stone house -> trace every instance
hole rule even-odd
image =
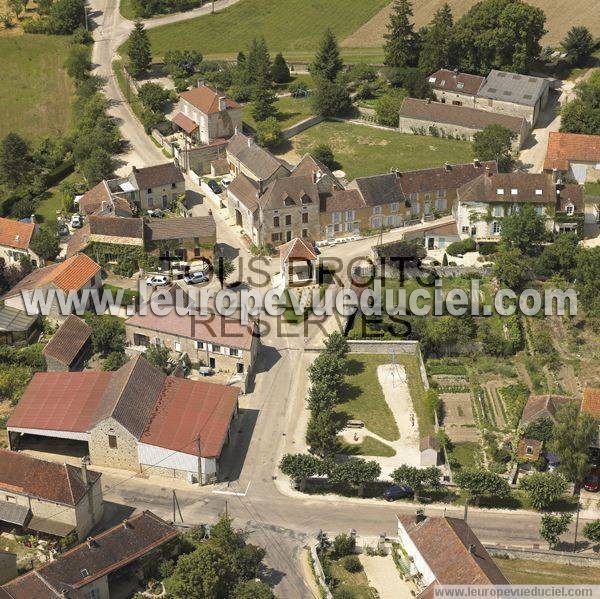
[[[101,216],[91,215],[85,225],[73,233],[67,244],[67,258],[86,249],[90,243],[98,243],[125,246],[136,246],[143,247],[144,243],[143,218],[129,217]]]
[[[570,397],[550,394],[544,395],[533,395],[532,393],[529,397],[522,414],[519,426],[524,427],[532,422],[541,418],[547,418],[556,423],[556,415],[559,409],[564,405],[575,400]]]
[[[88,470],[84,461],[80,469],[67,463],[61,464],[31,457],[17,452],[0,449],[0,520],[12,524],[19,525],[26,529],[62,537],[74,530],[80,540],[86,537],[90,530],[99,523],[103,515],[103,503],[100,473]]]
[[[133,213],[128,199],[131,191],[130,186],[125,179],[118,179],[114,180],[103,180],[75,200],[75,204],[78,208],[79,212],[85,215],[110,216],[131,217]]]
[[[0,589],[0,596],[16,599],[63,599],[69,597],[91,599],[107,599],[129,596],[130,592],[123,591],[137,587],[140,582],[146,582],[160,560],[177,557],[179,550],[179,534],[176,528],[149,511],[143,511],[133,515],[122,522],[46,562],[29,572],[3,585]]]
[[[222,93],[212,89],[199,80],[197,87],[180,94],[177,114],[172,118],[172,123],[186,135],[195,145],[208,144],[219,139],[226,139],[232,137],[236,130],[242,130],[242,109],[239,104]]]
[[[181,196],[185,196],[186,189],[184,177],[179,168],[172,162],[142,168],[133,167],[128,179],[133,189],[131,195],[132,199],[138,210],[145,211],[149,209],[166,209]]]
[[[7,424],[10,448],[17,448],[22,438],[31,435],[53,439],[69,439],[82,444],[82,450],[89,454],[93,464],[183,479],[189,482],[209,483],[218,480],[220,458],[223,448],[231,440],[230,429],[238,413],[239,388],[219,384],[167,376],[138,355],[115,372],[53,372],[35,373]]]
[[[314,176],[319,194],[324,194],[331,193],[335,190],[343,190],[344,187],[342,183],[325,164],[311,156],[310,154],[305,154],[297,165],[292,168],[291,176]]]
[[[544,166],[545,172],[554,174],[556,180],[560,179],[574,181],[580,184],[600,181],[600,136],[594,135],[585,135],[568,133],[550,132]]]
[[[446,103],[457,106],[473,106],[476,96],[484,82],[486,78],[479,76],[460,72],[456,70],[441,69],[429,76],[428,81],[436,98],[439,102]]]
[[[22,222],[6,218],[0,218],[0,258],[3,259],[6,266],[20,265],[21,259],[27,257],[31,260],[34,267],[42,263],[40,259],[30,247],[31,242],[39,230],[39,228],[35,221],[29,222]]]
[[[92,328],[81,319],[74,315],[69,315],[42,350],[47,366],[47,371],[70,371],[83,370],[86,360],[92,355],[91,344]]]
[[[363,222],[368,222],[370,210],[364,198],[358,189],[333,189],[330,193],[322,194],[320,201],[320,213],[321,239],[333,239],[337,237],[343,237],[360,234],[361,230],[368,228],[362,226]]]
[[[423,232],[423,235],[425,248],[429,250],[444,249],[448,247],[452,243],[460,240],[458,233],[457,227],[455,222],[449,223],[439,224],[435,226],[429,227]]]
[[[34,290],[40,290],[43,300],[49,299],[52,292],[56,295],[44,307],[45,316],[54,322],[61,322],[69,315],[62,313],[58,298],[73,293],[81,297],[84,290],[100,289],[102,285],[100,266],[85,254],[76,254],[62,262],[56,263],[46,267],[37,269],[24,278],[1,298],[7,306],[26,312],[26,306],[23,295],[27,297],[29,303],[32,299]],[[35,314],[42,314],[42,305],[33,306]]]
[[[505,173],[495,173],[488,171],[460,188],[458,192],[458,201],[454,209],[459,235],[464,239],[470,237],[478,241],[499,241],[503,218],[519,210],[523,204],[534,204],[536,213],[546,219],[546,226],[549,232],[560,232],[570,230],[577,230],[578,214],[583,211],[583,193],[578,185],[560,186],[552,182],[552,178],[545,174],[533,174],[521,172]]]
[[[476,133],[480,132],[490,125],[500,125],[510,130],[515,136],[513,143],[513,151],[519,151],[529,134],[529,127],[525,118],[490,112],[470,107],[410,98],[405,98],[401,107],[399,115],[399,132],[444,137],[453,137],[472,141]]]

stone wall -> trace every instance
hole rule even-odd
[[[76,506],[77,534],[80,541],[86,538],[90,530],[102,519],[104,508],[100,477],[89,489],[88,493],[80,501]]]
[[[507,557],[513,559],[521,559],[564,564],[578,566],[600,568],[600,558],[596,555],[590,555],[574,554],[570,552],[555,551],[539,549],[529,549],[498,545],[484,545],[489,554],[493,556]]]
[[[416,355],[420,356],[419,341],[404,340],[392,341],[353,340],[347,340],[351,353],[372,354],[387,354],[392,348],[397,354],[408,355]]]
[[[139,471],[139,467],[137,443],[136,439],[122,425],[112,418],[107,418],[94,427],[90,432],[89,442],[90,456],[93,464],[134,471]],[[109,445],[109,435],[115,435],[117,442],[117,447],[112,449]]]
[[[307,118],[302,121],[283,130],[282,134],[285,139],[289,139],[294,136],[311,127],[318,124],[324,120],[323,116],[315,115]]]

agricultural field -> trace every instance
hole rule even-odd
[[[71,106],[73,95],[72,83],[63,67],[68,52],[69,42],[68,37],[25,34],[21,35],[4,35],[0,32],[0,123],[0,139],[12,130],[31,140],[39,139],[45,135],[59,135],[66,132],[71,122]]]
[[[287,58],[310,58],[326,28],[330,27],[340,40],[348,36],[366,23],[387,4],[389,0],[371,0],[365,3],[358,0],[330,0],[325,4],[320,0],[244,0],[223,11],[152,29],[149,33],[155,58],[162,57],[168,49],[192,49],[201,51],[205,56],[218,57],[235,56],[239,50],[245,50],[255,36],[264,36],[272,52],[284,52]]]
[[[575,25],[586,25],[595,36],[600,36],[600,14],[596,0],[573,0],[569,2],[565,0],[526,0],[529,4],[542,8],[545,12],[547,17],[546,28],[548,32],[542,40],[543,45],[557,46],[569,29]],[[390,4],[381,10],[369,21],[342,41],[342,46],[350,48],[371,48],[381,46],[388,21],[391,8]],[[429,23],[435,11],[447,1],[453,12],[455,19],[459,18],[475,4],[478,0],[413,0],[414,20],[417,29]]]
[[[359,176],[366,176],[388,172],[392,166],[403,171],[427,168],[440,165],[447,161],[454,163],[469,163],[473,158],[472,144],[469,142],[399,133],[395,131],[377,129],[363,125],[343,122],[325,122],[308,129],[290,140],[280,148],[278,153],[283,154],[288,161],[297,162],[302,155],[318,144],[326,143],[332,147],[336,159],[346,173],[347,179],[351,180]]]

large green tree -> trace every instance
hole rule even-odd
[[[598,544],[600,544],[600,520],[596,518],[596,520],[586,523],[583,529],[583,533],[584,537],[593,542],[597,548]]]
[[[251,84],[263,86],[271,82],[271,63],[270,54],[264,37],[254,38],[249,48],[247,57],[243,63],[243,68],[246,74],[246,81]]]
[[[335,483],[345,483],[356,489],[359,496],[364,495],[364,488],[366,484],[374,482],[381,475],[381,467],[376,461],[368,461],[358,458],[352,458],[335,466],[330,475],[330,479]]]
[[[334,456],[338,448],[337,435],[341,427],[335,418],[333,412],[329,407],[320,412],[312,414],[308,423],[306,435],[306,441],[309,446],[309,451],[314,454],[322,458],[326,458]]]
[[[325,353],[331,355],[340,360],[345,360],[350,350],[348,342],[345,336],[338,331],[333,331],[325,340],[324,344],[325,346]]]
[[[316,113],[324,117],[331,117],[340,116],[348,113],[352,106],[351,99],[345,84],[341,81],[331,81],[327,79],[321,78],[316,80],[315,88],[312,97],[312,106]]]
[[[331,82],[335,81],[343,66],[343,62],[341,57],[337,40],[331,29],[327,28],[321,40],[313,61],[310,66],[311,75],[316,78],[323,78]]]
[[[549,549],[554,549],[559,544],[561,535],[567,531],[572,520],[572,514],[568,513],[562,514],[546,514],[541,517],[540,536],[549,543]]]
[[[434,489],[439,487],[440,483],[440,471],[435,465],[427,468],[418,468],[403,464],[394,470],[391,474],[392,480],[398,485],[406,485],[412,488],[414,492],[414,498],[418,500],[421,493],[424,489]]]
[[[403,68],[417,66],[419,59],[419,41],[412,22],[413,12],[410,0],[395,0],[392,9],[389,22],[387,25],[387,33],[383,35],[385,40],[384,47],[384,63],[386,66]]]
[[[547,235],[544,217],[536,212],[534,205],[530,204],[524,204],[521,209],[506,216],[502,219],[501,228],[501,239],[500,244],[502,249],[516,249],[524,255],[528,255],[535,254],[540,246],[545,240]]]
[[[518,248],[502,249],[496,254],[493,267],[493,273],[496,279],[504,286],[515,291],[520,291],[532,278],[533,274],[529,258],[523,254]]]
[[[253,95],[253,98],[251,108],[252,117],[258,122],[264,121],[269,118],[277,115],[278,111],[275,105],[277,98],[270,85],[265,82],[256,85]]]
[[[315,456],[310,454],[285,454],[282,459],[279,466],[282,472],[296,481],[299,486],[299,491],[305,491],[307,479],[322,472],[323,468],[323,462]]]
[[[275,57],[273,64],[271,68],[271,72],[272,78],[275,83],[287,83],[290,79],[290,72],[287,64],[282,54],[278,53]]]
[[[50,28],[53,33],[61,35],[67,35],[72,33],[79,27],[85,24],[85,0],[55,0],[52,4],[50,10]]]
[[[94,352],[99,353],[105,357],[114,352],[122,352],[125,341],[125,330],[123,320],[117,317],[106,315],[97,315],[90,313],[86,313],[84,318],[87,323],[92,329],[91,341]]]
[[[513,156],[512,145],[517,136],[513,131],[499,124],[493,124],[486,127],[481,131],[476,132],[473,137],[473,151],[479,160],[488,161],[497,160],[500,172],[510,172],[513,162]]]
[[[561,110],[561,131],[570,133],[574,133],[594,135],[600,135],[600,72],[594,71],[586,80],[579,83],[575,86],[575,92],[576,98],[563,106]]]
[[[344,359],[339,357],[334,353],[330,353],[326,351],[319,354],[309,367],[308,371],[311,381],[315,381],[320,385],[326,386],[335,393],[339,393],[344,382],[345,364]]]
[[[10,133],[5,136],[0,145],[0,180],[9,186],[14,187],[26,181],[32,173],[33,165],[33,157],[31,153],[29,144],[26,140],[16,133]]]
[[[136,20],[134,27],[129,37],[127,45],[127,54],[129,58],[129,63],[128,67],[131,74],[136,77],[147,71],[150,66],[152,59],[152,54],[150,40],[141,20]]]
[[[482,468],[470,468],[460,470],[455,477],[455,481],[459,488],[465,491],[469,494],[469,498],[477,505],[482,498],[507,498],[510,494],[510,488],[506,480],[498,475]]]
[[[574,271],[579,300],[588,315],[598,317],[600,314],[600,294],[598,294],[598,281],[600,281],[600,247],[580,249],[577,258],[577,263]]]
[[[577,235],[573,233],[565,234],[560,235],[552,244],[545,246],[542,252],[535,262],[534,270],[536,274],[543,276],[548,277],[558,274],[567,280],[572,280],[575,269],[577,265],[579,250],[578,244],[579,240]]]
[[[60,252],[59,242],[56,227],[42,227],[39,232],[32,240],[29,247],[43,260],[55,260]]]
[[[454,64],[454,59],[452,55],[451,45],[452,33],[454,25],[454,21],[451,9],[448,3],[444,3],[435,13],[433,19],[425,31],[421,41],[421,48],[419,62],[419,67],[425,74],[430,74],[441,68],[448,68]]]
[[[532,506],[538,510],[542,510],[546,509],[563,495],[567,488],[567,481],[559,474],[537,472],[523,478],[520,483],[520,488],[524,490],[528,496]]]
[[[571,65],[578,66],[583,66],[587,61],[594,50],[596,44],[594,38],[587,27],[583,26],[573,26],[568,32],[562,43],[563,48],[567,55],[567,59]]]

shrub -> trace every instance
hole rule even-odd
[[[354,573],[361,571],[363,567],[357,555],[348,555],[341,560],[343,566],[345,570],[349,572]]]
[[[479,253],[483,256],[487,256],[496,253],[498,249],[498,244],[494,243],[480,243],[478,249]]]
[[[446,249],[446,253],[452,256],[455,256],[476,250],[476,243],[472,238],[467,238],[467,239],[451,243]]]
[[[355,538],[349,535],[345,534],[338,534],[334,539],[332,546],[332,553],[333,557],[338,558],[349,555],[353,554],[355,550]]]

